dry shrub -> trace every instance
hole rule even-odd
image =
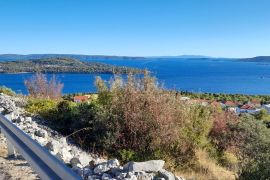
[[[212,109],[213,111],[212,115],[213,119],[213,126],[210,132],[210,137],[213,143],[219,151],[224,151],[226,150],[235,151],[234,149],[235,145],[235,141],[231,141],[231,139],[227,137],[230,132],[231,131],[230,126],[239,122],[239,118],[235,113],[231,112],[225,112],[221,110],[214,108]]]
[[[44,98],[55,99],[59,99],[63,96],[62,95],[63,84],[56,79],[55,75],[53,75],[49,80],[44,74],[40,73],[37,73],[29,79],[24,82],[30,96],[36,98]]]
[[[99,97],[98,101],[105,107],[105,111],[112,115],[107,122],[107,126],[111,124],[110,129],[114,131],[115,142],[113,141],[110,148],[114,151],[118,150],[128,150],[135,153],[135,160],[144,160],[156,158],[161,158],[167,160],[167,165],[171,168],[189,166],[194,161],[195,149],[205,138],[203,137],[208,135],[210,128],[209,129],[210,112],[207,108],[184,104],[176,97],[175,93],[166,91],[157,84],[155,80],[146,73],[143,78],[138,78],[132,75],[128,76],[127,80],[117,77],[110,83],[110,87],[105,85],[107,84],[98,77],[96,81],[99,91]]]

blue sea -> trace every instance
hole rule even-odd
[[[128,60],[110,59],[99,60],[94,62],[101,62],[116,65],[141,68],[150,70],[160,83],[167,89],[180,90],[184,91],[197,92],[226,93],[257,94],[270,94],[270,64],[257,63],[253,62],[242,62],[237,60],[219,59],[188,59],[166,58],[162,59],[154,58],[147,58],[143,59]],[[96,76],[101,76],[103,79],[108,80],[113,76],[108,74],[80,74],[63,73],[55,75],[64,85],[63,93],[90,92],[95,92],[96,90],[94,82]],[[23,73],[21,74],[0,74],[0,84],[8,87],[19,93],[27,94],[27,92],[23,82],[34,74],[29,73]]]

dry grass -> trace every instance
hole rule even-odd
[[[179,175],[186,178],[186,179],[199,180],[234,180],[236,179],[236,175],[234,172],[226,170],[226,169],[218,165],[217,164],[216,162],[211,159],[205,151],[199,150],[196,152],[196,156],[198,159],[198,169],[195,173],[195,171],[185,172],[178,172]]]

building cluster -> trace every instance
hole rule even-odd
[[[262,103],[258,100],[252,100],[244,104],[236,102],[230,101],[222,101],[224,102],[218,101],[207,100],[201,99],[191,99],[188,97],[181,97],[180,100],[185,101],[188,103],[197,104],[199,104],[205,106],[211,105],[214,106],[219,106],[223,109],[238,114],[244,113],[255,114],[259,112],[263,109],[267,110],[267,111],[270,115],[270,104],[260,104]]]
[[[179,98],[181,99],[180,100],[190,104],[199,104],[205,106],[211,105],[212,106],[218,107],[218,106],[227,111],[233,112],[237,114],[245,113],[254,114],[258,113],[259,112],[263,109],[267,110],[267,111],[270,115],[270,104],[260,104],[262,103],[258,100],[251,100],[251,101],[244,104],[238,103],[239,102],[227,101],[217,101],[201,99],[192,99],[188,97],[183,96]],[[73,101],[77,103],[85,102],[89,102],[93,100],[97,99],[98,95],[96,94],[88,94],[86,95],[78,95],[73,97]]]

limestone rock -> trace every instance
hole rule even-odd
[[[125,165],[124,166],[124,170],[128,171],[129,172],[143,172],[141,171],[150,172],[157,172],[161,170],[162,170],[163,167],[165,162],[162,160],[149,160],[151,161],[141,162],[130,162]]]
[[[113,168],[117,168],[119,165],[119,161],[117,159],[113,159],[111,160],[106,161],[108,162],[104,162],[99,164],[94,168],[94,172],[97,174],[103,173],[108,171]]]
[[[47,132],[43,130],[36,130],[34,134],[39,137],[43,137],[44,138],[48,136]]]
[[[71,163],[72,167],[74,166],[78,166],[76,165],[81,163],[79,159],[74,157],[74,159],[73,157],[70,161],[70,165]]]
[[[159,171],[160,177],[162,177],[166,180],[175,180],[175,178],[174,174],[170,172],[165,170],[166,169],[162,169]]]
[[[98,174],[106,172],[110,170],[110,168],[108,167],[106,162],[105,162],[98,164],[94,169],[94,173]]]

